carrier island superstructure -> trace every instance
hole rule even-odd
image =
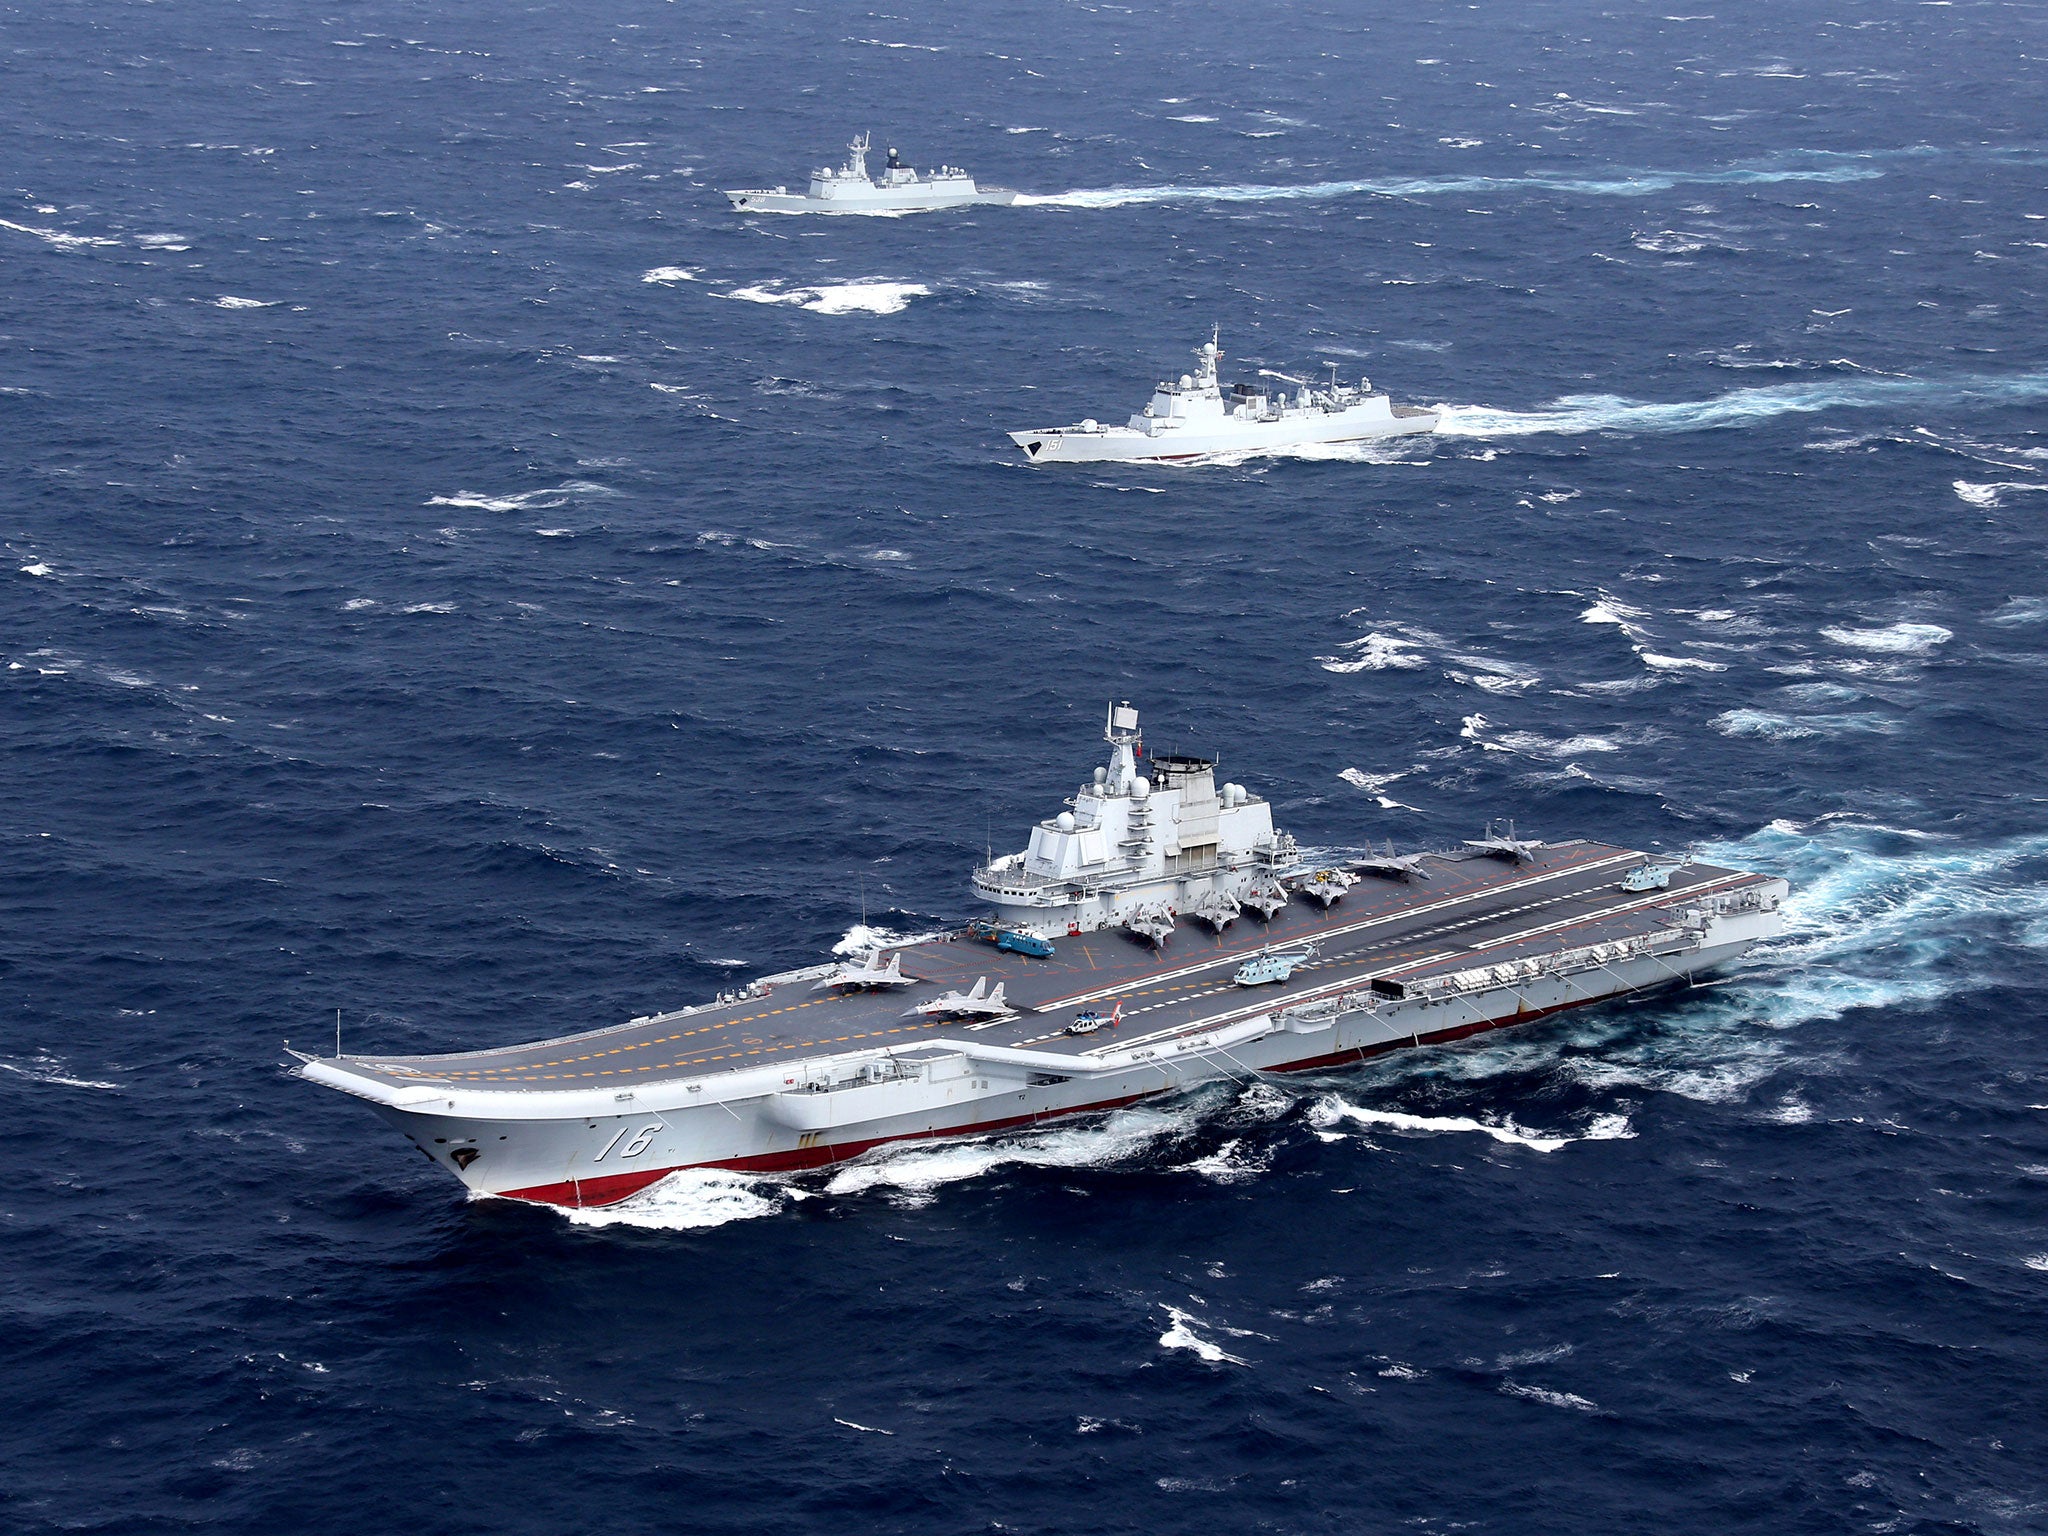
[[[577,1207],[616,1203],[678,1169],[800,1170],[851,1158],[884,1143],[982,1133],[1118,1106],[1220,1077],[1344,1066],[1390,1050],[1447,1042],[1615,996],[1701,980],[1782,931],[1783,879],[1585,841],[1546,842],[1495,830],[1450,849],[1305,861],[1262,797],[1216,777],[1214,761],[1180,754],[1146,758],[1136,709],[1117,703],[1106,719],[1109,758],[1019,850],[975,870],[971,888],[989,915],[960,931],[757,980],[735,994],[593,1031],[456,1054],[295,1056],[298,1076],[358,1097],[474,1192]]]

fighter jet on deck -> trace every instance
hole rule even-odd
[[[1489,857],[1499,858],[1512,863],[1527,862],[1546,846],[1541,840],[1517,838],[1511,821],[1505,833],[1500,832],[1497,823],[1489,823],[1482,839],[1466,840],[1465,845]]]
[[[914,1006],[905,1013],[904,1017],[993,1017],[1013,1012],[1005,997],[1005,983],[999,982],[991,992],[988,988],[986,977],[979,977],[969,992],[953,991]]]

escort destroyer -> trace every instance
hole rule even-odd
[[[1020,195],[1004,188],[981,188],[965,170],[944,166],[922,173],[904,165],[896,148],[888,149],[886,164],[879,175],[871,176],[866,165],[871,139],[864,133],[850,142],[847,159],[840,168],[823,167],[813,172],[806,191],[792,194],[787,187],[730,190],[725,193],[735,210],[752,213],[896,214],[983,205],[1011,205]]]
[[[1782,932],[1783,879],[1695,861],[1656,863],[1661,884],[1644,880],[1645,854],[1590,841],[1547,842],[1497,831],[1446,850],[1305,861],[1265,799],[1233,781],[1217,785],[1215,761],[1181,754],[1146,758],[1136,709],[1118,703],[1105,721],[1109,756],[1020,849],[974,871],[970,887],[991,915],[959,931],[757,980],[732,995],[594,1031],[454,1054],[294,1054],[297,1075],[364,1100],[419,1149],[477,1193],[580,1208],[620,1202],[677,1169],[800,1170],[851,1158],[883,1143],[984,1133],[1122,1105],[1220,1077],[1344,1066],[1396,1049],[1452,1041],[1589,1003],[1704,978]]]
[[[1009,433],[1031,463],[1169,460],[1196,459],[1225,453],[1258,453],[1430,432],[1438,425],[1438,411],[1394,403],[1363,380],[1354,386],[1337,383],[1334,367],[1327,385],[1261,368],[1258,377],[1276,380],[1282,388],[1236,382],[1226,390],[1219,379],[1220,331],[1195,350],[1197,371],[1159,384],[1149,402],[1120,427],[1088,419],[1074,426]]]

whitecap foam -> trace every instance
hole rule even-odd
[[[1953,632],[1941,625],[1913,622],[1902,622],[1878,628],[1824,627],[1820,632],[1823,637],[1841,645],[1868,651],[1892,654],[1925,654],[1953,639]]]
[[[1231,1139],[1220,1145],[1214,1152],[1175,1167],[1173,1171],[1195,1174],[1218,1184],[1230,1185],[1251,1181],[1266,1171],[1269,1153],[1263,1149],[1247,1149],[1240,1139]]]
[[[1774,740],[1795,740],[1861,734],[1896,734],[1902,727],[1900,722],[1890,717],[1873,713],[1791,715],[1751,708],[1741,708],[1724,712],[1712,720],[1713,727],[1723,735]]]
[[[648,1188],[614,1205],[587,1209],[553,1208],[574,1225],[596,1228],[624,1226],[656,1230],[680,1231],[706,1229],[779,1214],[797,1193],[754,1178],[729,1172],[691,1169],[672,1173]]]
[[[1400,636],[1375,632],[1355,640],[1346,642],[1338,649],[1354,653],[1348,656],[1316,658],[1324,670],[1339,674],[1392,669],[1418,669],[1426,663],[1419,653],[1419,642]]]
[[[1615,738],[1584,734],[1561,739],[1547,738],[1533,732],[1520,731],[1506,733],[1499,738],[1499,743],[1507,749],[1560,760],[1591,754],[1612,753],[1621,750],[1622,742]]]
[[[2032,625],[2048,621],[2048,598],[2034,597],[2015,597],[2010,599],[1997,610],[1987,616],[1987,623],[2003,626]]]
[[[1647,610],[1628,604],[1602,591],[1593,603],[1579,614],[1582,623],[1614,626],[1627,640],[1631,648],[1644,666],[1655,672],[1701,671],[1716,672],[1729,670],[1726,664],[1692,656],[1672,655],[1650,649],[1654,637],[1643,624],[1650,616]]]
[[[1653,669],[1670,671],[1689,670],[1719,672],[1728,671],[1728,665],[1696,657],[1665,655],[1639,649],[1638,654],[1644,665]]]
[[[450,507],[495,512],[509,512],[554,509],[566,504],[566,499],[581,495],[613,496],[619,494],[602,485],[585,481],[568,481],[559,486],[502,496],[494,496],[463,490],[452,496],[433,496],[425,505]]]
[[[1649,616],[1645,610],[1629,605],[1603,593],[1592,605],[1582,611],[1579,617],[1582,623],[1619,626],[1625,630]]]
[[[659,284],[670,284],[697,281],[700,275],[698,271],[678,266],[663,266],[647,270],[642,275],[642,283]]]
[[[33,577],[50,577],[54,575],[53,569],[45,562],[37,561],[19,568],[20,573],[29,575]]]
[[[1160,1347],[1170,1350],[1184,1350],[1211,1364],[1230,1364],[1245,1366],[1249,1363],[1242,1358],[1228,1353],[1218,1345],[1202,1337],[1194,1331],[1194,1320],[1190,1314],[1170,1305],[1162,1307],[1168,1315],[1170,1326],[1159,1338]]]
[[[828,315],[864,314],[885,315],[901,312],[916,298],[929,296],[932,290],[924,284],[877,279],[865,279],[841,284],[784,287],[768,284],[740,288],[725,294],[725,298],[765,304],[789,305]]]
[[[242,310],[275,307],[279,301],[264,301],[229,295],[223,295],[211,301],[212,306],[228,310]]]
[[[1407,776],[1406,771],[1386,774],[1369,774],[1355,768],[1347,768],[1339,772],[1338,777],[1371,795],[1381,809],[1414,809],[1384,794],[1386,786]]]
[[[1983,509],[1995,509],[2003,506],[2005,493],[2048,490],[2048,484],[2025,482],[1999,482],[1979,483],[1957,480],[1951,483],[1955,494],[1967,503]]]

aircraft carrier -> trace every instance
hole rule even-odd
[[[614,1204],[678,1169],[799,1170],[854,1157],[882,1143],[988,1132],[1126,1104],[1216,1078],[1340,1066],[1396,1049],[1445,1042],[1631,992],[1697,982],[1782,931],[1783,879],[1585,841],[1543,842],[1496,830],[1451,849],[1303,861],[1261,798],[1237,784],[1214,785],[1213,762],[1186,756],[1146,759],[1135,708],[1119,703],[1108,712],[1109,759],[1016,854],[992,860],[972,880],[991,916],[956,932],[758,980],[728,997],[588,1032],[460,1054],[294,1056],[298,1076],[364,1099],[417,1148],[477,1193],[571,1206]]]

